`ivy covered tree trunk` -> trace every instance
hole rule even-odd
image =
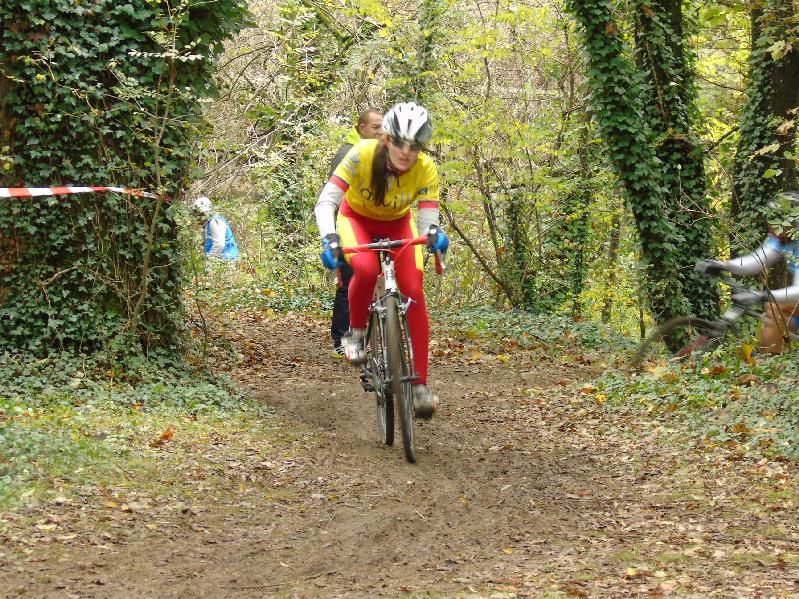
[[[682,0],[651,0],[636,5],[636,62],[642,75],[643,108],[655,142],[655,154],[661,165],[661,181],[664,213],[673,224],[676,234],[673,240],[675,263],[684,294],[691,307],[691,314],[703,317],[714,317],[718,310],[718,293],[709,278],[696,274],[693,267],[697,260],[710,256],[712,233],[705,187],[704,150],[701,142],[692,131],[692,121],[696,117],[694,79],[683,41]]]
[[[567,232],[570,245],[570,289],[572,305],[572,315],[576,319],[582,316],[582,294],[584,290],[587,273],[587,263],[585,256],[589,234],[589,213],[592,191],[588,183],[592,180],[591,169],[591,163],[589,159],[589,129],[587,123],[581,134],[578,155],[582,183],[567,203]]]
[[[581,28],[588,60],[587,73],[593,93],[592,107],[613,164],[636,222],[641,245],[642,258],[647,268],[647,295],[656,319],[663,320],[691,310],[684,297],[674,250],[676,231],[668,216],[661,193],[660,168],[650,131],[646,127],[640,92],[634,66],[624,55],[624,44],[611,10],[611,3],[607,0],[567,0],[567,7],[576,18]]]
[[[792,0],[768,0],[752,13],[752,51],[750,57],[746,104],[740,122],[740,138],[734,166],[734,193],[732,207],[733,222],[738,225],[731,237],[731,249],[733,254],[751,251],[763,238],[768,225],[767,204],[779,189],[794,189],[798,188],[796,160],[796,109],[799,104],[799,29],[796,5]]]
[[[504,265],[503,271],[509,287],[514,289],[513,306],[531,312],[535,311],[537,303],[537,287],[533,265],[535,261],[528,232],[530,216],[529,202],[525,198],[526,194],[524,188],[519,188],[511,191],[505,210],[505,221],[507,225],[507,233],[505,241],[505,251],[502,257]]]
[[[28,350],[43,353],[52,348],[125,351],[157,348],[177,348],[182,324],[180,253],[174,203],[187,181],[192,147],[201,121],[198,98],[214,93],[210,80],[215,66],[209,59],[246,21],[246,8],[237,0],[224,0],[196,7],[183,6],[169,10],[161,3],[121,3],[110,0],[96,0],[91,4],[53,0],[36,0],[0,5],[0,63],[7,78],[0,87],[3,147],[14,148],[13,155],[0,156],[1,186],[110,185],[151,189],[158,199],[106,194],[0,200],[0,265],[0,350]]]
[[[11,157],[14,152],[12,135],[14,122],[4,98],[12,91],[13,82],[4,75],[9,69],[4,62],[0,60],[0,168],[11,169]],[[0,308],[3,304],[5,296],[8,292],[7,284],[3,282],[5,276],[9,275],[18,260],[16,256],[16,240],[9,233],[0,229]],[[0,181],[5,180],[0,169]]]

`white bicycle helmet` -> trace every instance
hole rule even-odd
[[[430,141],[432,137],[433,128],[428,112],[424,107],[413,102],[398,103],[387,112],[383,120],[383,129],[389,136],[412,143],[424,144]]]
[[[212,211],[212,203],[208,197],[202,196],[193,201],[191,208],[197,212],[203,215],[209,215]]]

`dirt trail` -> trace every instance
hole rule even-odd
[[[799,591],[797,556],[799,529],[789,496],[759,501],[764,493],[750,482],[765,466],[793,476],[793,467],[710,461],[685,449],[659,448],[656,435],[629,442],[613,434],[614,424],[572,401],[564,385],[590,375],[574,364],[540,352],[515,352],[509,360],[464,352],[434,359],[430,375],[442,397],[441,412],[430,422],[417,423],[418,464],[405,464],[400,445],[384,448],[377,441],[371,398],[360,389],[353,372],[326,352],[324,324],[291,317],[250,323],[237,341],[246,359],[233,375],[259,399],[274,408],[285,429],[295,431],[304,448],[268,463],[260,480],[264,489],[239,500],[209,498],[190,525],[168,533],[141,528],[125,543],[102,547],[73,545],[54,548],[0,576],[0,592],[25,596],[294,597],[442,596],[447,597],[636,597],[643,596],[720,597],[790,597]],[[271,338],[288,340],[280,346],[269,345]]]

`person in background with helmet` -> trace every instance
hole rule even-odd
[[[349,314],[348,291],[349,285],[352,275],[352,269],[346,261],[341,268],[341,284],[336,290],[334,301],[331,324],[331,334],[335,353],[343,356],[342,337],[349,331]],[[331,162],[328,179],[352,147],[362,139],[376,139],[382,130],[383,117],[381,112],[372,108],[362,111],[359,115],[357,124],[349,133],[345,142],[338,151]]]
[[[745,299],[752,303],[768,302],[765,308],[765,319],[760,334],[759,345],[762,352],[777,354],[783,351],[785,337],[783,333],[786,322],[791,329],[799,329],[799,240],[795,237],[799,228],[794,226],[793,230],[777,232],[770,228],[767,237],[755,251],[747,255],[733,258],[725,261],[704,260],[697,263],[696,271],[714,275],[724,270],[737,275],[756,275],[766,271],[771,266],[783,260],[787,260],[789,269],[794,276],[791,286],[771,291],[774,301],[769,301],[769,291],[755,292]],[[769,204],[776,218],[783,218],[799,209],[799,191],[791,191],[778,194],[774,201]]]
[[[421,150],[431,139],[433,130],[427,109],[411,102],[395,104],[383,118],[382,132],[378,139],[361,141],[353,146],[324,187],[316,203],[315,214],[322,241],[322,261],[326,268],[335,269],[341,264],[340,247],[368,243],[375,238],[399,239],[417,237],[417,230],[428,234],[428,251],[447,251],[449,239],[438,225],[439,182],[437,169],[432,159]],[[414,351],[414,365],[419,377],[413,388],[413,405],[417,417],[430,418],[436,409],[437,398],[427,385],[429,337],[429,324],[423,289],[423,266],[421,246],[398,254],[395,264],[397,280],[402,293],[412,300],[407,314]],[[369,304],[380,271],[377,254],[361,253],[346,256],[354,272],[349,288],[350,330],[342,340],[346,359],[353,365],[363,364],[366,358],[365,341]],[[412,221],[410,211],[413,204],[418,205],[418,230]]]
[[[231,228],[227,220],[219,214],[214,212],[212,203],[208,197],[203,196],[196,199],[191,205],[192,209],[199,219],[204,222],[204,251],[207,256],[233,262],[238,258],[238,248]]]

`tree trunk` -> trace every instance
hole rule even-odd
[[[613,298],[617,277],[616,266],[617,268],[620,244],[620,216],[614,213],[611,223],[610,242],[608,250],[607,266],[608,288],[611,292],[606,295],[603,304],[601,315],[601,321],[606,324],[610,322],[612,316]]]
[[[797,188],[797,172],[795,160],[785,157],[785,151],[795,152],[796,127],[779,127],[784,121],[797,119],[791,112],[799,103],[799,50],[793,46],[780,44],[791,40],[792,22],[797,15],[793,0],[768,0],[751,13],[752,29],[752,49],[749,65],[749,79],[747,87],[747,101],[741,117],[740,138],[734,165],[734,193],[731,218],[739,227],[731,233],[730,243],[733,255],[750,251],[762,240],[768,225],[768,204],[778,190]]]
[[[581,133],[578,151],[581,183],[576,192],[569,216],[568,235],[571,256],[570,265],[570,287],[573,318],[578,319],[582,316],[582,301],[581,296],[584,289],[587,266],[585,260],[586,244],[588,237],[588,214],[591,198],[590,182],[592,178],[591,166],[589,159],[589,126],[587,122]]]
[[[676,242],[676,232],[664,208],[661,193],[660,168],[654,150],[654,141],[647,131],[633,65],[623,54],[624,44],[618,25],[614,21],[609,0],[567,0],[567,7],[576,17],[583,31],[584,45],[588,55],[589,80],[593,91],[593,109],[611,160],[623,185],[627,201],[636,221],[647,278],[646,291],[653,314],[658,321],[687,312],[690,308],[684,297],[673,249]]]
[[[13,137],[14,123],[5,101],[6,96],[12,92],[13,82],[4,75],[6,71],[4,63],[0,60],[0,173],[12,173],[11,166],[11,157],[13,153]],[[10,273],[16,262],[16,254],[17,240],[11,230],[0,230],[0,307],[2,307],[6,290],[3,278]],[[5,175],[0,174],[0,186],[10,186],[13,182]]]
[[[511,280],[511,285],[517,291],[514,295],[514,306],[530,312],[535,311],[537,301],[535,274],[533,270],[533,260],[528,231],[529,215],[530,211],[525,200],[525,188],[513,189],[508,200],[506,215],[508,231],[506,243],[506,250],[502,258],[506,265],[505,270]]]
[[[692,133],[692,115],[696,113],[693,74],[687,66],[683,38],[682,0],[653,0],[650,5],[640,3],[636,21],[636,61],[645,78],[645,109],[655,136],[655,152],[662,165],[663,208],[678,234],[674,238],[674,255],[679,279],[686,298],[690,304],[692,314],[703,317],[714,317],[718,310],[718,295],[715,285],[706,277],[700,276],[692,269],[697,260],[710,256],[712,234],[705,191],[704,152],[702,142]]]

